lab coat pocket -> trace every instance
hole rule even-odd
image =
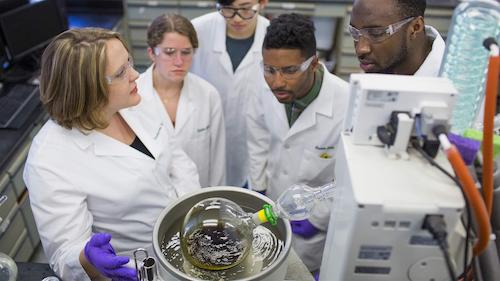
[[[323,150],[313,149],[305,149],[302,160],[300,165],[299,176],[298,180],[302,182],[306,182],[312,186],[318,186],[334,179],[334,171],[335,157],[332,149]]]

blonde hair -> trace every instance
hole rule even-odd
[[[198,48],[198,40],[196,31],[194,27],[190,21],[184,17],[180,15],[174,14],[165,14],[155,18],[149,26],[147,32],[147,43],[149,47],[154,48],[162,42],[165,33],[169,33],[171,32],[178,33],[184,36],[188,37],[191,44],[194,49]]]
[[[74,127],[85,130],[102,129],[108,125],[102,115],[102,111],[108,102],[108,86],[105,79],[105,69],[107,64],[106,51],[106,41],[113,39],[119,39],[128,51],[128,47],[119,33],[99,28],[85,28],[68,30],[58,35],[47,47],[42,56],[42,62],[40,84],[40,90],[41,100],[51,118],[64,127],[70,129]]]

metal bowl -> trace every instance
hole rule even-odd
[[[248,212],[260,210],[265,203],[272,204],[272,200],[258,193],[239,187],[211,187],[203,188],[196,192],[188,194],[182,197],[162,211],[155,225],[153,233],[153,242],[154,252],[159,261],[158,265],[161,276],[166,280],[198,280],[174,267],[165,257],[162,252],[161,247],[165,234],[179,232],[179,225],[175,223],[182,220],[191,207],[201,200],[212,197],[219,197],[226,198],[235,202]],[[275,281],[280,280],[284,280],[287,268],[287,264],[286,260],[291,250],[291,240],[292,234],[290,225],[287,220],[279,219],[278,223],[273,230],[278,239],[284,241],[284,247],[276,260],[265,269],[253,275],[244,277],[238,280],[244,281],[269,280]]]

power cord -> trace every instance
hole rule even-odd
[[[464,251],[464,260],[463,271],[462,276],[467,276],[468,260],[469,245],[470,237],[470,226],[472,217],[469,204],[462,186],[456,177],[452,175],[442,167],[430,156],[422,149],[418,141],[415,139],[411,141],[412,147],[418,151],[430,164],[438,169],[452,180],[453,180],[460,190],[465,203],[465,207],[467,216],[467,224],[462,220],[463,225],[466,230],[466,235]]]
[[[449,252],[449,246],[447,242],[447,237],[446,224],[442,215],[427,215],[424,219],[423,229],[425,229],[429,231],[437,242],[444,256],[449,275],[450,280],[456,280],[456,276],[452,261]]]

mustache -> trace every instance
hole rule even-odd
[[[272,88],[271,91],[274,92],[281,92],[290,93],[292,92],[283,88]]]

